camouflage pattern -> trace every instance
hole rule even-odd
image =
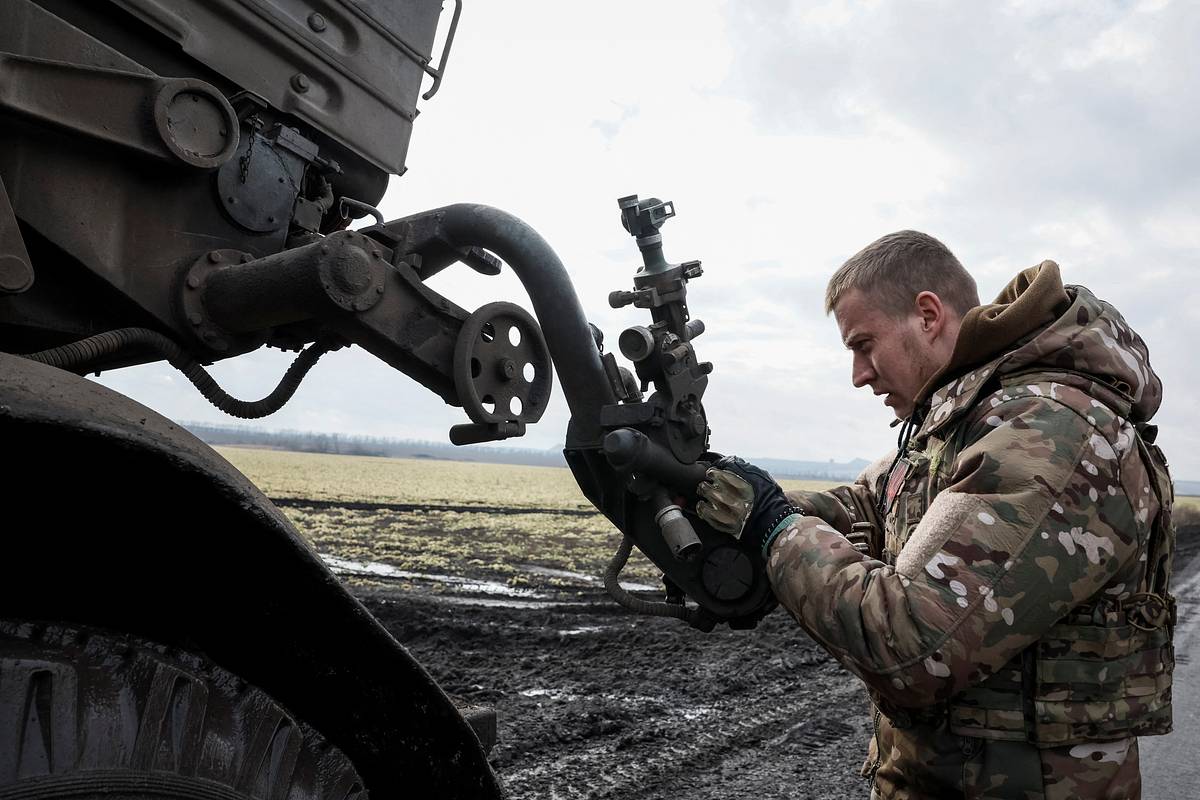
[[[1151,418],[1160,403],[1161,385],[1150,367],[1145,345],[1112,307],[1081,287],[1065,287],[1073,303],[1055,322],[1013,344],[1009,351],[947,383],[931,395],[909,452],[888,472],[889,456],[867,471],[854,485],[820,493],[789,493],[789,498],[818,518],[797,516],[769,550],[768,572],[778,598],[809,634],[866,684],[876,704],[876,729],[862,774],[873,778],[873,798],[1135,798],[1141,794],[1136,734],[1169,731],[1170,633],[1129,627],[1123,607],[1140,603],[1147,584],[1146,554],[1164,487],[1155,484],[1133,425]],[[874,529],[867,555],[856,550],[845,537],[854,523]],[[1082,654],[1083,662],[1062,660],[1063,647]]]
[[[695,506],[696,513],[715,529],[740,538],[753,509],[755,500],[754,488],[743,478],[730,470],[714,468],[706,470],[706,480],[698,485],[696,491],[700,499]]]

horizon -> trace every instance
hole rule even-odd
[[[1064,279],[1115,301],[1126,320],[1145,339],[1164,385],[1159,440],[1176,473],[1200,477],[1200,374],[1190,368],[1200,331],[1200,288],[1194,273],[1200,242],[1200,160],[1192,132],[1200,126],[1199,4],[1155,2],[1069,6],[1056,12],[1036,4],[748,4],[694,0],[578,7],[568,28],[561,5],[544,0],[470,6],[461,16],[450,72],[436,98],[421,105],[403,178],[393,177],[380,208],[388,220],[455,202],[484,202],[515,214],[541,232],[565,263],[588,316],[614,344],[622,328],[648,321],[644,310],[608,308],[609,291],[629,288],[639,252],[619,222],[616,198],[633,193],[674,201],[678,215],[662,228],[666,255],[671,262],[701,259],[705,275],[689,284],[688,307],[708,328],[696,345],[698,357],[715,365],[704,400],[716,451],[794,459],[877,457],[894,447],[890,409],[850,383],[850,359],[822,305],[825,281],[846,258],[886,232],[907,228],[929,232],[947,244],[978,281],[981,299],[995,296],[1017,271],[1049,257],[1060,263]],[[322,358],[288,405],[260,425],[440,440],[466,415],[354,346]],[[103,373],[104,383],[174,418],[223,420],[179,373],[162,363]],[[469,311],[495,299],[530,305],[511,269],[488,278],[458,264],[433,277],[428,285]],[[278,382],[293,354],[263,350],[213,365],[217,381],[236,397],[261,397]],[[570,412],[557,390],[541,423],[530,426],[523,444],[543,449],[563,440]]]
[[[561,456],[562,444],[543,448],[497,444],[456,446],[447,441],[423,439],[410,439],[327,431],[287,429],[272,430],[240,425],[217,425],[206,422],[175,420],[179,425],[214,447],[227,446],[253,447],[255,443],[211,442],[196,430],[206,428],[232,434],[246,433],[261,436],[281,436],[344,437],[350,440],[369,440],[386,445],[408,445],[445,450],[450,453],[462,453],[462,457],[444,456],[428,456],[434,458],[449,460],[476,461],[480,459],[470,457],[471,453],[481,451],[499,456],[509,452]],[[857,466],[861,469],[873,462],[861,457],[840,461],[833,459],[789,459],[760,454],[755,454],[747,457],[751,462],[818,466],[827,464],[837,467],[851,468]],[[1188,484],[1190,491],[1183,496],[1200,496],[1200,480],[1172,477],[1174,484]],[[413,457],[348,453],[344,454],[325,451],[294,451],[369,457],[400,458]],[[494,463],[510,463],[497,456]],[[799,473],[789,473],[796,477],[808,477]],[[789,477],[788,473],[780,473],[784,478]]]

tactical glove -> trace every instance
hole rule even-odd
[[[697,486],[696,494],[701,498],[696,505],[696,514],[714,528],[739,538],[764,555],[776,535],[787,527],[783,523],[796,514],[804,515],[804,511],[790,503],[779,486],[766,471],[735,456],[720,458],[706,471],[706,479]]]

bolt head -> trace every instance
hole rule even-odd
[[[290,84],[292,89],[298,93],[304,93],[308,91],[311,85],[308,77],[303,73],[297,73],[291,77]]]
[[[517,373],[516,365],[511,359],[503,358],[498,361],[496,366],[497,372],[497,376],[502,380],[508,381],[513,379]]]
[[[315,32],[319,33],[325,31],[327,27],[327,22],[323,15],[314,11],[308,16],[307,21],[310,28]]]
[[[218,263],[222,260],[222,256],[219,252],[215,251],[210,251],[207,257],[210,263]]]
[[[188,288],[193,289],[199,288],[200,284],[200,280],[198,276],[194,275],[189,275],[186,281]]]

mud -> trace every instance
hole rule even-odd
[[[452,695],[498,710],[498,743],[490,758],[512,798],[690,798],[865,798],[870,791],[858,773],[872,729],[860,683],[806,638],[791,619],[777,610],[752,631],[697,632],[674,620],[637,617],[615,606],[593,586],[582,581],[578,587],[538,587],[537,598],[465,592],[468,582],[433,591],[421,583],[353,585],[356,594]],[[1200,565],[1200,528],[1181,532],[1176,578]]]
[[[448,604],[429,597],[374,588],[358,591],[368,606],[452,694],[498,710],[498,741],[491,760],[513,798],[863,797],[866,785],[856,775],[870,727],[861,690],[847,673],[807,640],[783,614],[774,615],[755,631],[698,633],[673,620],[633,617],[599,596],[548,607]]]

